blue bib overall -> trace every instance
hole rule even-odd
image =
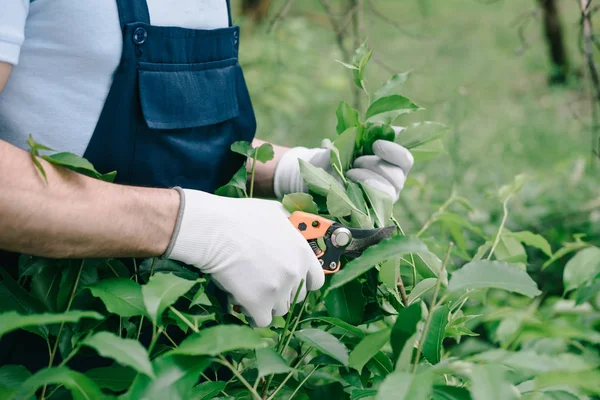
[[[244,162],[243,157],[231,152],[230,147],[233,142],[242,140],[251,141],[255,135],[256,123],[249,95],[238,59],[239,39],[239,27],[235,26],[213,30],[198,30],[150,25],[146,0],[117,0],[123,36],[123,48],[120,64],[115,72],[112,86],[92,137],[84,156],[101,172],[117,171],[116,182],[140,186],[163,187],[179,186],[211,192],[227,182]]]
[[[229,27],[215,30],[201,30],[151,26],[146,0],[117,0],[123,39],[123,47],[120,64],[114,74],[114,79],[93,135],[84,155],[101,173],[117,170],[116,182],[140,186],[165,187],[179,186],[211,192],[227,182],[245,161],[243,157],[230,151],[231,143],[242,140],[252,141],[256,128],[255,117],[241,68],[238,62],[239,27],[231,25],[231,14],[228,0]],[[23,331],[15,331],[4,336],[0,342],[0,364],[21,364],[34,371],[47,366],[47,351],[45,342],[33,334]],[[17,254],[0,251],[0,266],[17,280],[18,275]]]

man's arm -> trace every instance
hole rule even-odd
[[[257,163],[255,167],[255,183],[254,187],[255,195],[259,197],[270,198],[275,197],[273,184],[276,166],[281,158],[290,148],[276,145],[273,145],[274,151],[274,159],[265,163]],[[254,147],[258,147],[266,142],[258,139],[254,139],[253,144]],[[247,170],[251,171],[251,161],[250,159],[247,165]]]
[[[0,249],[54,258],[113,257],[145,257],[162,255],[166,250],[174,230],[180,202],[179,194],[174,190],[131,187],[107,183],[81,175],[61,167],[55,166],[39,159],[47,175],[48,183],[43,180],[28,153],[0,140]]]
[[[10,74],[12,70],[12,65],[8,63],[2,62],[0,62],[0,93],[2,92],[8,80]]]

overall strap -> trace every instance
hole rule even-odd
[[[146,0],[116,0],[118,8],[121,27],[124,30],[125,25],[130,23],[139,22],[150,24],[150,18],[147,4]]]
[[[230,0],[226,0],[229,24],[230,28],[232,25],[232,16],[231,11]],[[145,3],[145,0],[144,1]]]

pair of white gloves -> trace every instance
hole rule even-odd
[[[182,203],[175,233],[165,256],[199,268],[203,273],[210,274],[215,283],[228,293],[230,302],[240,307],[251,325],[265,327],[270,324],[273,316],[284,316],[288,311],[298,289],[300,291],[297,301],[301,301],[307,296],[307,290],[318,290],[324,283],[324,272],[308,243],[288,220],[289,214],[279,202],[257,199],[243,199],[225,198],[198,191],[185,189],[181,191]],[[392,142],[380,140],[373,144],[374,155],[356,158],[352,169],[347,172],[348,178],[371,186],[387,194],[396,202],[413,163],[413,157],[407,149]],[[330,150],[298,147],[289,150],[280,160],[275,170],[274,187],[277,197],[281,198],[286,194],[308,190],[300,175],[298,159],[302,159],[316,166],[329,171]]]

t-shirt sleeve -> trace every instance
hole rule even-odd
[[[30,0],[2,0],[0,16],[0,61],[16,65],[18,62],[21,47],[24,41],[25,23],[29,10]]]

